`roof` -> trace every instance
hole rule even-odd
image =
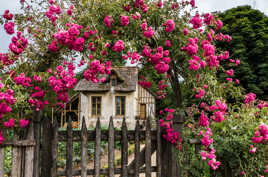
[[[79,97],[79,93],[76,93],[72,96],[71,97],[67,103],[65,103],[65,107],[66,106],[71,103],[76,99]],[[61,111],[64,109],[60,107],[60,106],[56,108],[55,112]]]
[[[138,68],[136,67],[112,67],[111,72],[115,74],[120,82],[119,81],[115,87],[114,85],[114,89],[115,91],[128,92],[135,91],[138,83]],[[102,83],[103,82],[95,83],[91,82],[93,81],[88,81],[84,79],[80,80],[77,84],[74,89],[76,91],[82,91],[94,92],[109,91],[111,88],[110,79],[110,75],[101,75],[101,77],[105,77],[106,78],[106,82]]]

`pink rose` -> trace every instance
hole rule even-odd
[[[127,26],[129,23],[129,16],[121,16],[121,25],[123,26]]]
[[[18,122],[20,123],[20,127],[23,128],[27,127],[29,123],[29,120],[23,119],[22,119]]]

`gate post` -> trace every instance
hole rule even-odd
[[[50,121],[46,115],[45,114],[42,120],[43,120],[43,124],[42,139],[42,147],[41,168],[41,177],[50,177],[51,175],[52,161],[51,144],[51,140],[53,140],[52,129],[52,125]]]
[[[161,177],[181,177],[180,172],[180,167],[178,161],[178,151],[177,146],[167,142],[166,140],[162,140],[162,151],[161,155],[162,160],[161,165],[162,169],[162,173]],[[173,127],[172,125],[173,130],[177,132],[181,132],[184,120],[184,114],[183,112],[179,112],[178,114],[174,116],[173,121]]]
[[[33,173],[33,177],[40,177],[40,146],[41,130],[41,125],[40,121],[41,117],[41,112],[39,111],[40,112],[35,112],[35,116],[33,121],[34,133],[34,137],[36,145],[35,144],[34,155],[34,164]]]

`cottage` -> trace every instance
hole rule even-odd
[[[109,118],[112,116],[114,119],[114,123],[115,127],[120,127],[124,116],[125,117],[128,128],[134,129],[135,125],[135,120],[140,119],[142,123],[147,117],[151,117],[153,121],[155,117],[155,97],[153,93],[149,90],[142,87],[138,84],[138,67],[113,67],[110,75],[103,75],[107,80],[103,83],[93,83],[84,79],[80,80],[76,86],[74,90],[78,92],[76,95],[71,98],[70,103],[66,105],[66,110],[65,108],[61,115],[66,115],[67,113],[77,115],[78,118],[73,119],[73,124],[81,127],[81,121],[83,116],[85,117],[86,123],[88,127],[95,127],[96,121],[99,116],[102,126],[108,127],[109,122]],[[61,122],[65,122],[67,116],[62,116],[63,121]],[[78,103],[78,106],[73,106],[72,107],[73,103]],[[61,123],[62,127],[65,123]]]

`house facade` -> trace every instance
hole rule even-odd
[[[153,121],[155,117],[155,97],[153,93],[149,90],[142,87],[138,84],[138,67],[112,67],[110,75],[103,75],[100,77],[105,77],[107,81],[98,83],[93,83],[84,79],[80,80],[76,86],[74,90],[78,92],[77,96],[74,100],[78,100],[78,106],[74,106],[78,109],[76,110],[72,110],[71,105],[72,104],[66,105],[65,114],[61,119],[66,120],[66,112],[75,112],[79,119],[75,119],[77,125],[81,127],[82,119],[84,116],[88,128],[89,127],[95,128],[97,118],[99,117],[103,127],[108,127],[109,123],[109,119],[112,115],[114,122],[114,126],[120,128],[124,116],[126,119],[127,127],[130,129],[134,129],[136,120],[138,119],[141,120],[141,124],[143,124],[147,117],[151,117]],[[62,125],[65,123],[61,123]]]

